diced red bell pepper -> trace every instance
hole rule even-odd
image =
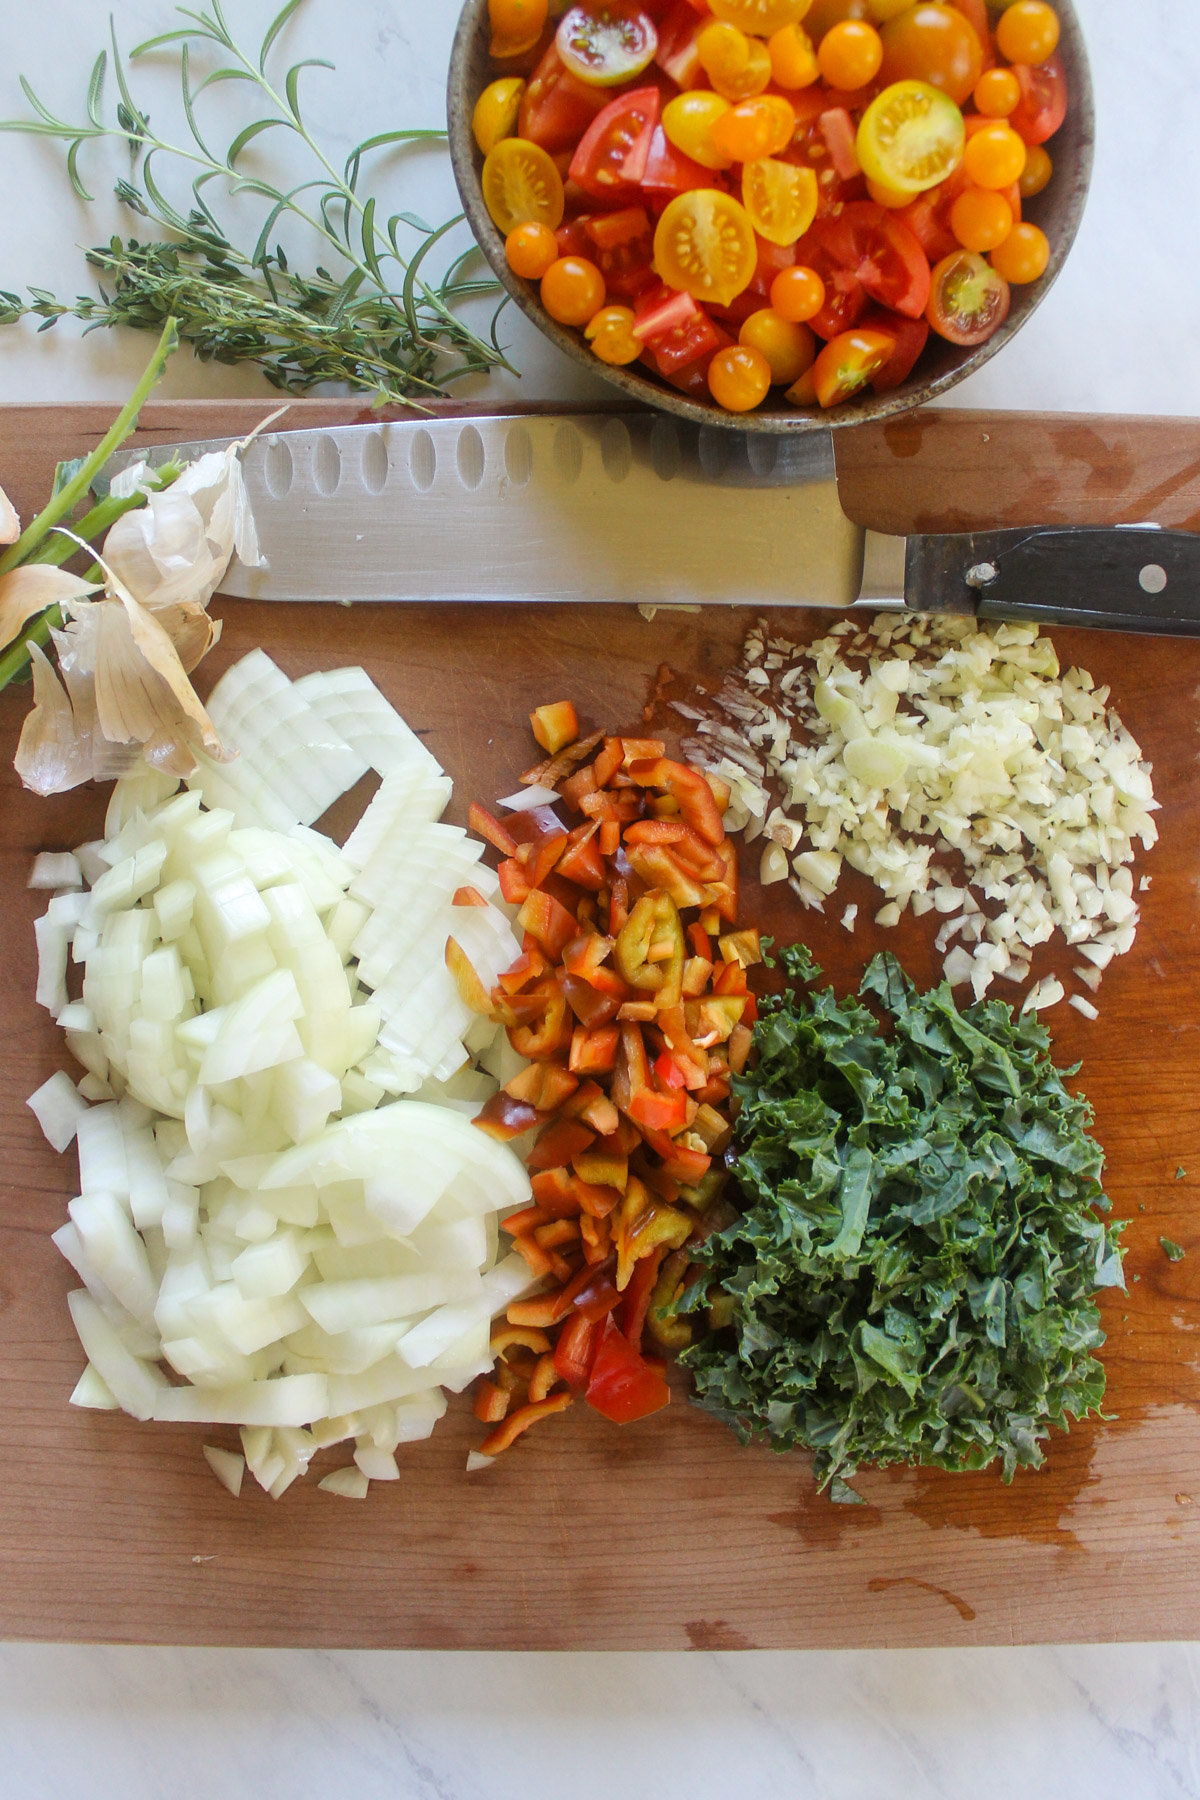
[[[594,1221],[606,1219],[620,1203],[621,1194],[618,1188],[585,1181],[582,1177],[574,1175],[574,1191],[579,1201],[581,1213]]]
[[[609,1154],[628,1157],[637,1149],[641,1141],[640,1134],[632,1122],[618,1114],[617,1123],[610,1132],[598,1134],[597,1150]]]
[[[651,1367],[610,1320],[596,1350],[586,1394],[588,1404],[616,1424],[626,1424],[647,1416],[669,1404],[670,1392],[661,1370]]]
[[[663,1158],[663,1169],[674,1179],[685,1185],[694,1185],[711,1167],[712,1157],[673,1141],[667,1134],[652,1128],[645,1128],[644,1135],[648,1147]]]
[[[517,841],[505,825],[479,804],[472,801],[468,811],[468,828],[507,857],[515,855]]]
[[[566,745],[574,741],[579,735],[578,721],[574,704],[568,700],[538,707],[530,716],[531,727],[536,743],[551,756],[555,755]]]
[[[639,1350],[645,1321],[661,1264],[668,1252],[666,1245],[659,1245],[637,1260],[629,1283],[624,1293],[619,1318],[620,1327],[627,1340],[635,1350]]]
[[[632,1094],[627,1108],[628,1116],[642,1129],[669,1133],[683,1129],[687,1122],[687,1095],[681,1090],[667,1094],[660,1093],[651,1088],[643,1088]]]
[[[504,1090],[513,1098],[524,1101],[543,1113],[555,1112],[574,1094],[579,1084],[577,1078],[555,1062],[543,1061],[530,1064],[505,1084]]]
[[[593,763],[578,770],[563,780],[559,787],[559,793],[563,801],[576,812],[581,810],[581,802],[584,797],[597,791],[598,784]]]
[[[575,1312],[565,1321],[554,1349],[554,1364],[556,1371],[572,1390],[579,1392],[586,1388],[603,1326],[601,1321],[590,1320],[583,1313]]]
[[[684,1071],[673,1055],[664,1051],[654,1062],[654,1073],[656,1078],[664,1088],[672,1090],[681,1089],[688,1085]]]
[[[473,886],[468,885],[457,888],[452,897],[452,905],[458,907],[468,907],[487,908],[488,900]]]
[[[555,1299],[555,1319],[562,1318],[573,1312],[595,1321],[603,1319],[612,1309],[619,1297],[613,1278],[615,1270],[615,1255],[609,1254],[601,1264],[581,1268],[566,1284]]]
[[[569,1390],[564,1390],[520,1407],[508,1416],[485,1437],[479,1448],[479,1454],[494,1456],[511,1446],[517,1437],[542,1418],[563,1410],[572,1402],[573,1396]]]
[[[536,949],[524,950],[507,970],[500,972],[499,985],[507,994],[517,994],[531,982],[542,978],[548,973],[550,966],[540,951]]]
[[[477,1419],[486,1424],[496,1424],[505,1418],[509,1407],[510,1395],[485,1376],[481,1376],[476,1384],[473,1410]]]
[[[677,801],[682,817],[706,843],[715,846],[722,844],[725,838],[724,826],[712,789],[699,770],[660,755],[656,758],[633,761],[627,771],[638,786],[662,788]]]
[[[686,870],[667,846],[650,844],[637,844],[630,847],[629,860],[634,870],[649,887],[659,889],[668,894],[679,909],[700,906],[705,902],[708,890],[704,884]]]
[[[714,994],[746,995],[749,991],[748,982],[745,970],[739,962],[734,961],[724,964],[715,971],[712,982],[712,990]]]
[[[567,943],[562,952],[562,965],[568,972],[590,982],[612,953],[614,940],[598,932],[578,933]]]
[[[502,896],[507,903],[520,904],[527,899],[531,891],[531,885],[521,864],[513,858],[507,858],[498,865],[498,874]]]
[[[509,1039],[514,1049],[531,1060],[539,1061],[556,1055],[569,1048],[572,1026],[565,997],[558,983],[552,976],[547,976],[524,993],[513,997],[508,1003],[512,1007],[530,1005],[533,1009],[533,1015],[520,1023],[508,1026]]]
[[[557,869],[560,875],[591,892],[598,892],[604,884],[606,873],[598,839],[599,821],[594,821],[572,831],[568,836],[566,846],[558,858]]]
[[[568,1168],[560,1165],[531,1174],[531,1183],[534,1197],[540,1209],[552,1218],[574,1218],[582,1211],[572,1175]]]
[[[561,957],[564,947],[576,933],[576,922],[571,913],[549,893],[541,889],[532,889],[522,906],[517,920],[523,931],[529,932],[556,963]]]
[[[572,1156],[589,1147],[595,1141],[595,1133],[579,1121],[566,1118],[559,1118],[546,1127],[539,1135],[527,1159],[527,1165],[531,1171],[549,1169],[569,1162]]]
[[[623,1002],[619,996],[607,993],[581,977],[562,971],[558,977],[559,985],[575,1017],[586,1031],[594,1031],[608,1025],[617,1017]]]
[[[622,765],[623,753],[621,739],[617,737],[607,737],[592,765],[598,788],[605,788]]]
[[[619,1038],[619,1028],[612,1024],[590,1032],[581,1025],[575,1028],[572,1040],[569,1065],[572,1072],[578,1075],[595,1075],[610,1072],[615,1064]]]
[[[500,1091],[489,1098],[473,1122],[477,1128],[503,1143],[523,1134],[538,1123],[540,1116],[535,1108]]]

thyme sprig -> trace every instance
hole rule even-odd
[[[378,195],[367,190],[363,167],[377,151],[444,141],[441,129],[403,128],[377,133],[354,146],[341,169],[331,161],[306,124],[298,91],[304,70],[334,65],[315,57],[293,63],[278,81],[268,69],[278,38],[304,0],[288,0],[268,26],[255,56],[238,45],[218,0],[206,8],[176,7],[185,24],[149,39],[130,52],[130,61],[177,46],[183,109],[191,140],[175,143],[159,135],[134,96],[112,26],[111,66],[119,93],[113,120],[102,111],[109,51],[98,54],[89,81],[83,122],[60,118],[21,76],[34,117],[0,122],[0,127],[64,142],[67,173],[76,195],[89,202],[79,155],[92,141],[116,139],[128,145],[139,179],[116,182],[117,199],[164,235],[146,242],[118,237],[86,253],[103,277],[100,294],[63,302],[45,289],[30,287],[28,300],[0,291],[0,324],[37,316],[46,330],[70,315],[92,328],[118,326],[160,331],[169,316],[201,360],[256,363],[273,386],[299,393],[330,380],[372,393],[378,402],[414,402],[443,392],[447,382],[507,364],[496,338],[496,313],[488,340],[476,335],[455,311],[462,301],[499,292],[495,283],[470,274],[473,245],[437,279],[426,275],[428,255],[463,220],[460,214],[436,228],[409,210],[385,214]],[[265,106],[221,150],[210,149],[196,105],[208,87],[232,81],[250,85]],[[272,131],[282,131],[304,147],[317,172],[287,189],[242,165],[248,147]],[[222,185],[228,196],[251,195],[266,207],[253,248],[238,248],[209,203]],[[287,221],[308,227],[335,266],[304,273],[292,268],[275,232]],[[166,196],[158,175],[161,162],[181,164],[190,172],[192,204],[184,213]],[[216,65],[197,78],[193,48],[220,52]]]

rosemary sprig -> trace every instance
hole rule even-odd
[[[64,142],[67,174],[78,197],[91,200],[79,167],[80,152],[93,141],[113,138],[129,146],[141,181],[119,180],[115,192],[125,206],[156,228],[152,241],[117,238],[86,253],[103,277],[100,294],[63,302],[42,288],[0,293],[0,324],[34,316],[46,330],[68,315],[94,328],[118,326],[159,330],[169,315],[201,360],[257,363],[274,386],[299,393],[331,380],[374,395],[377,401],[416,404],[461,377],[508,364],[496,341],[494,318],[488,339],[476,335],[454,311],[465,300],[498,293],[496,283],[469,275],[470,251],[456,258],[439,281],[426,276],[426,257],[461,220],[461,215],[435,229],[410,211],[385,215],[377,195],[364,191],[363,164],[375,151],[445,140],[442,130],[404,128],[372,135],[355,146],[339,170],[309,131],[299,100],[299,80],[305,68],[334,66],[318,58],[288,66],[280,82],[268,70],[278,38],[304,0],[288,0],[269,25],[255,56],[236,42],[218,0],[208,10],[176,7],[183,24],[135,47],[129,60],[177,47],[183,107],[190,139],[176,144],[157,134],[133,95],[113,27],[111,64],[119,92],[113,123],[101,111],[110,53],[101,51],[91,72],[83,122],[60,119],[21,77],[34,117],[0,122],[0,127]],[[248,84],[265,103],[264,112],[237,131],[222,153],[209,149],[195,104],[209,86],[230,81]],[[304,147],[317,173],[287,189],[241,167],[246,148],[271,131],[283,131]],[[214,185],[262,199],[266,208],[256,242],[249,251],[236,246],[211,208]],[[311,275],[292,269],[275,233],[289,219],[313,231],[337,272],[319,265]],[[191,174],[192,205],[185,214],[162,191],[156,158],[181,165]],[[220,52],[218,64],[196,80],[191,57],[195,46]]]

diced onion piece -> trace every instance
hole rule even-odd
[[[498,800],[498,806],[510,812],[519,812],[546,806],[553,806],[560,798],[556,789],[539,784],[532,784]]]
[[[1077,1010],[1087,1019],[1094,1020],[1099,1017],[1098,1009],[1091,1002],[1081,995],[1076,994],[1069,997],[1069,1004]]]
[[[840,918],[840,923],[844,929],[851,933],[854,931],[858,910],[858,904],[849,904]]]
[[[234,1498],[239,1498],[246,1465],[244,1458],[238,1454],[217,1446],[206,1444],[202,1446],[204,1457],[218,1480]]]
[[[69,1403],[78,1407],[102,1410],[119,1410],[119,1403],[108,1386],[94,1366],[89,1361],[69,1398]]]
[[[358,1445],[353,1456],[355,1463],[364,1476],[370,1479],[389,1481],[399,1479],[399,1472],[393,1452],[371,1445]]]
[[[770,842],[764,850],[760,862],[759,878],[762,886],[768,886],[787,879],[789,871],[788,855],[784,847],[778,842]]]
[[[27,884],[30,889],[56,890],[61,889],[77,889],[82,886],[83,876],[77,856],[71,852],[41,852],[35,858]]]
[[[39,1087],[26,1101],[49,1143],[61,1155],[75,1139],[80,1120],[89,1112],[86,1101],[81,1097],[70,1077],[64,1071],[58,1071]]]
[[[332,1470],[317,1483],[319,1489],[342,1497],[354,1499],[366,1499],[369,1488],[369,1479],[357,1466],[348,1466]]]
[[[468,1473],[480,1471],[494,1466],[495,1458],[475,1450],[470,1450],[467,1457],[465,1467]]]

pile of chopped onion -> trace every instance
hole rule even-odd
[[[83,1282],[68,1303],[89,1363],[72,1398],[80,1405],[123,1408],[137,1418],[241,1426],[242,1454],[206,1445],[213,1472],[236,1494],[245,1466],[277,1498],[323,1448],[350,1439],[355,1461],[321,1481],[332,1492],[360,1498],[370,1481],[397,1478],[396,1445],[427,1436],[454,1392],[491,1367],[490,1321],[532,1285],[521,1256],[498,1257],[498,1216],[526,1204],[530,1183],[519,1156],[470,1124],[483,1102],[519,1065],[502,1032],[464,1007],[444,957],[452,933],[490,986],[520,952],[506,913],[490,902],[499,885],[461,829],[438,823],[452,787],[437,763],[359,668],[289,680],[258,651],[228,671],[209,700],[209,715],[235,760],[201,765],[185,787],[143,762],[115,784],[102,841],[36,859],[30,885],[56,889],[38,926],[38,1000],[54,1014],[85,1076],[54,1075],[29,1101],[55,1149],[78,1146],[79,1193],[54,1241]],[[312,827],[315,820],[372,767],[382,782],[343,847]]]
[[[1073,972],[1093,994],[1109,961],[1131,949],[1139,916],[1131,869],[1136,840],[1149,850],[1157,838],[1151,768],[1090,674],[1074,668],[1061,675],[1053,645],[1031,624],[980,626],[972,619],[881,614],[863,631],[846,619],[808,647],[769,637],[762,623],[746,639],[742,661],[704,711],[679,704],[698,732],[685,749],[734,787],[728,827],[765,840],[762,881],[788,880],[803,904],[820,909],[837,887],[844,862],[870,877],[885,895],[876,923],[894,927],[905,908],[944,915],[938,938],[948,980],[982,997],[997,975],[1019,984],[1029,977],[1034,949],[1059,931],[1082,958]],[[1065,998],[1063,983],[1051,976],[1028,989],[1023,1006],[1040,1011]],[[1076,994],[1070,1001],[1086,1017],[1096,1016],[1091,1002]],[[949,855],[957,852],[964,873],[955,873]],[[841,920],[853,930],[853,908]]]

